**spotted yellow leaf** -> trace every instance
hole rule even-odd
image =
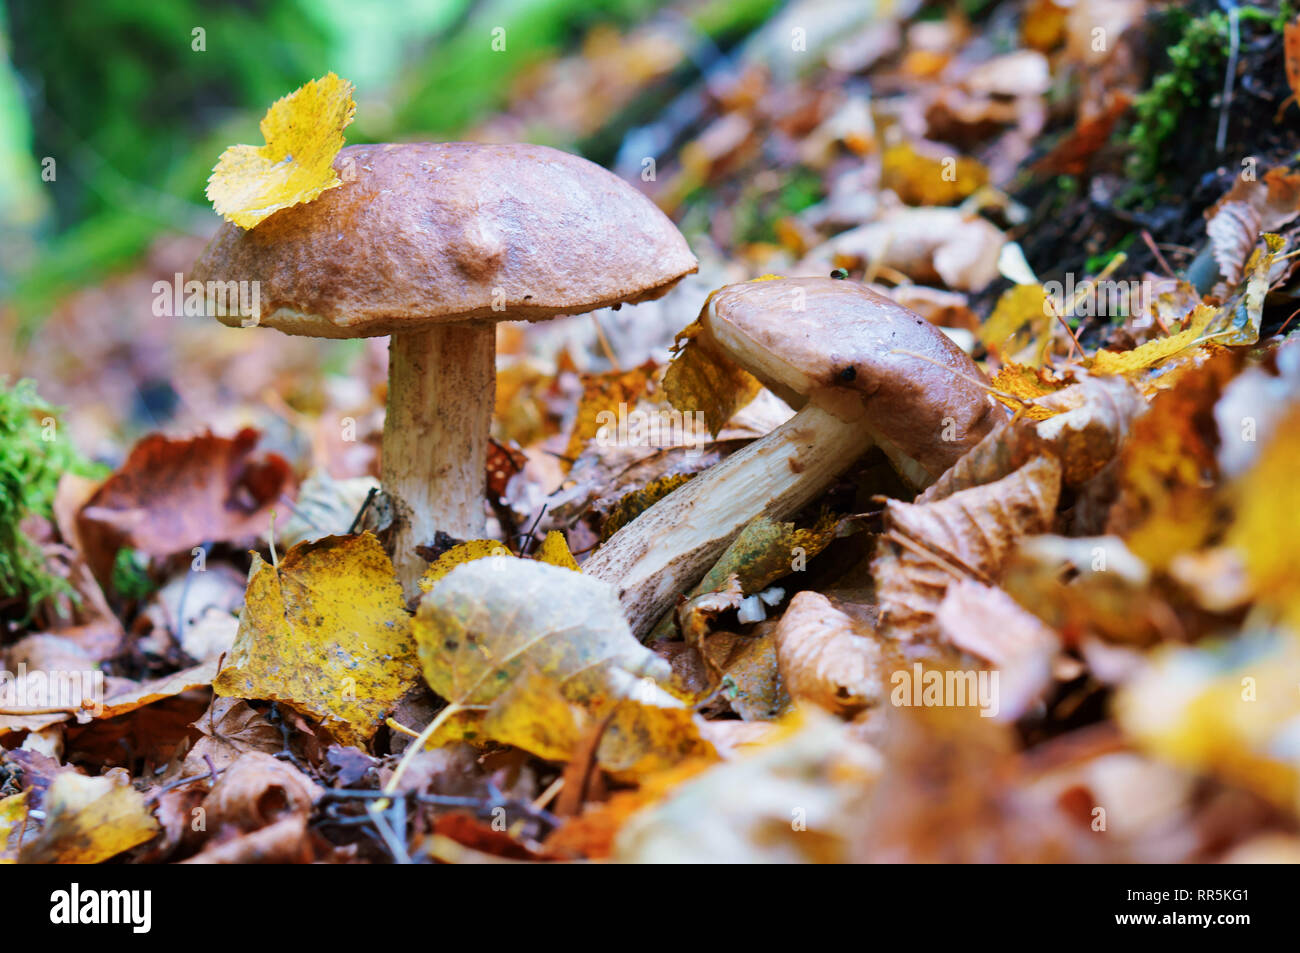
[[[353,121],[355,110],[352,84],[332,73],[310,82],[273,104],[260,124],[265,146],[235,145],[225,150],[210,176],[206,192],[216,211],[238,226],[250,230],[276,211],[313,200],[325,191],[344,184],[331,165],[344,144],[343,130]]]
[[[1060,390],[1070,383],[1069,379],[1054,380],[1042,370],[1016,363],[1008,363],[1001,368],[991,382],[992,396],[1001,403],[1015,411],[1022,411],[1025,416],[1033,420],[1044,420],[1059,412],[1030,402]]]
[[[394,569],[376,537],[367,532],[358,536],[332,536],[295,545],[272,566],[254,554],[239,630],[229,658],[212,685],[221,696],[278,701],[321,722],[344,744],[365,745],[400,697],[419,680],[410,620]]]
[[[541,562],[579,572],[580,568],[569,548],[565,535],[560,530],[552,530],[547,533],[535,557]]]
[[[502,542],[485,539],[476,539],[462,542],[445,551],[432,562],[419,581],[419,587],[422,592],[428,592],[436,582],[458,566],[468,562],[492,556],[512,556],[511,552]]]

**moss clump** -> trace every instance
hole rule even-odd
[[[0,378],[0,600],[24,599],[27,609],[25,619],[37,605],[55,594],[71,593],[66,581],[47,572],[40,548],[24,532],[21,524],[30,514],[50,519],[58,480],[65,471],[91,476],[97,468],[84,459],[62,433],[57,421],[58,411],[38,396],[34,381],[24,379],[9,387],[7,378]]]
[[[1137,96],[1134,103],[1135,121],[1128,134],[1128,143],[1133,149],[1130,174],[1141,182],[1151,182],[1163,166],[1167,144],[1179,126],[1188,108],[1208,105],[1215,94],[1222,90],[1231,41],[1229,17],[1217,9],[1195,18],[1185,10],[1174,8],[1164,14],[1155,35],[1179,39],[1168,47],[1168,69],[1156,75],[1149,88]],[[1283,0],[1275,12],[1252,7],[1241,7],[1238,12],[1239,32],[1243,32],[1250,23],[1279,34],[1294,13],[1292,0]]]

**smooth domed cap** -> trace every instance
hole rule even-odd
[[[345,183],[308,203],[281,210],[249,231],[225,222],[197,262],[191,277],[201,281],[259,281],[261,323],[292,334],[342,338],[382,335],[448,322],[542,319],[658,297],[698,264],[674,224],[648,199],[614,174],[584,159],[542,146],[462,143],[355,145],[342,150],[333,165]],[[241,323],[239,314],[219,318],[230,326]]]
[[[799,407],[806,398],[835,414],[861,404],[872,431],[921,465],[933,477],[942,472],[985,434],[995,421],[993,403],[978,382],[983,376],[972,360],[941,331],[916,313],[854,281],[812,277],[753,281],[724,287],[714,295],[704,315],[705,328],[735,359],[775,392]]]

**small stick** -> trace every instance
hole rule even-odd
[[[1141,236],[1144,242],[1152,252],[1159,264],[1169,277],[1177,280],[1177,276],[1159,249],[1148,229],[1142,229]]]
[[[951,368],[939,361],[915,352],[895,348],[890,353],[901,354],[925,361],[948,371],[957,378],[979,387],[994,395],[1008,399],[1027,407],[1032,406],[1034,402],[994,387],[990,384],[964,374]]]
[[[372,487],[369,491],[365,499],[356,514],[348,530],[348,535],[354,534],[363,517],[367,511],[372,501],[378,492],[378,487]]]
[[[607,359],[616,373],[621,373],[622,369],[617,357],[613,350],[611,345],[606,336],[602,326],[594,311],[592,314],[592,320],[598,340]]]
[[[1063,315],[1056,311],[1055,306],[1050,297],[1045,297],[1044,302],[1058,322],[1063,327],[1066,332],[1070,342],[1070,349],[1066,359],[1073,357],[1076,347],[1086,358],[1086,353],[1083,349],[1074,332],[1065,320]]]
[[[1238,9],[1234,0],[1230,0],[1229,12],[1230,30],[1230,54],[1225,77],[1225,83],[1216,138],[1216,151],[1221,153],[1225,150],[1228,112],[1233,96],[1239,49],[1239,36]]]

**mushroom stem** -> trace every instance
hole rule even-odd
[[[611,537],[581,568],[584,573],[615,585],[630,626],[638,637],[644,635],[684,591],[704,574],[745,526],[762,514],[774,519],[788,518],[823,492],[832,481],[875,443],[864,418],[845,421],[810,403],[784,424],[669,494]]]
[[[486,456],[495,391],[495,326],[487,322],[481,325],[453,324],[395,334],[390,339],[388,397],[382,447],[382,484],[394,507],[393,558],[398,577],[408,598],[418,595],[418,579],[428,566],[415,547],[432,543],[438,530],[460,539],[483,537],[485,529]]]

